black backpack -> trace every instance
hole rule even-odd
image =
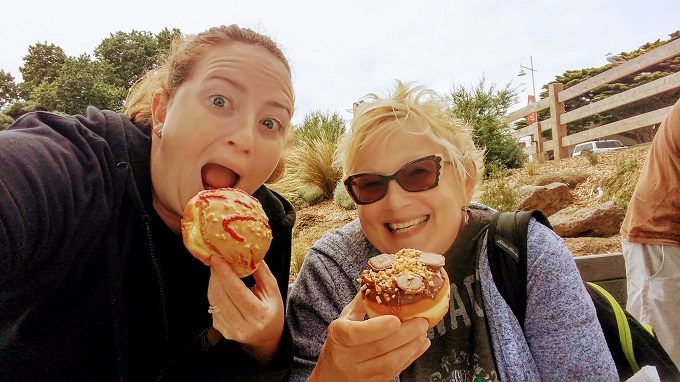
[[[662,381],[680,381],[680,372],[652,332],[624,310],[611,294],[593,282],[584,284],[595,306],[599,322],[602,328],[609,349],[615,362],[619,376],[623,381],[629,378],[645,365],[655,366]],[[527,279],[527,239],[529,219],[532,217],[552,230],[551,224],[539,210],[498,213],[494,214],[488,226],[487,249],[489,264],[497,288],[515,315],[523,330],[526,311],[527,297],[526,289]]]

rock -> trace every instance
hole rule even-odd
[[[573,202],[573,197],[567,184],[554,182],[544,186],[531,185],[523,186],[519,191],[519,210],[528,210],[537,209],[542,211],[546,216],[550,216]]]
[[[619,232],[625,213],[622,207],[613,201],[608,201],[600,205],[589,208],[570,207],[562,210],[550,217],[549,221],[558,235],[562,237],[595,236],[600,237],[606,237],[614,235]]]

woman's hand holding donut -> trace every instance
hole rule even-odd
[[[267,365],[274,359],[281,339],[284,323],[284,309],[281,295],[275,278],[263,260],[260,265],[253,274],[256,284],[249,290],[226,261],[221,256],[212,256],[210,260],[211,264],[211,273],[208,289],[208,298],[211,305],[219,307],[219,311],[212,311],[213,326],[221,333],[223,337],[240,343],[245,351],[252,356],[262,365]]]
[[[427,336],[428,321],[422,318],[415,318],[401,323],[397,316],[386,315],[364,320],[366,311],[362,302],[361,292],[344,308],[339,317],[329,325],[327,337],[319,356],[317,364],[308,381],[388,381],[393,379],[429,348],[430,342]]]

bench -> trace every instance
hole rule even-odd
[[[613,295],[616,300],[624,307],[627,299],[626,284],[626,275],[624,259],[621,253],[610,253],[606,254],[588,255],[574,257],[575,261],[583,280],[586,281],[594,282],[604,288]]]

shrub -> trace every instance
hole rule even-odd
[[[599,163],[599,158],[598,154],[593,152],[590,150],[584,150],[580,155],[585,156],[591,165],[595,165]]]
[[[540,164],[544,164],[546,161],[547,160],[545,152],[542,152],[538,153],[534,156],[535,160],[536,161]]]
[[[518,191],[502,178],[498,178],[483,182],[481,189],[481,194],[479,198],[480,202],[499,211],[515,211],[519,204],[519,195]]]
[[[488,179],[499,179],[504,177],[509,174],[509,169],[501,162],[497,160],[493,160],[488,162],[485,166],[485,177]]]
[[[301,125],[295,127],[295,135],[298,140],[323,139],[333,140],[337,141],[344,131],[345,122],[340,115],[336,113],[330,114],[325,114],[314,110],[306,115]]]
[[[632,158],[618,161],[617,166],[616,173],[604,181],[604,183],[606,190],[603,196],[604,200],[611,200],[616,202],[626,210],[631,198],[636,185],[640,173],[636,159]]]
[[[530,176],[535,176],[539,174],[539,170],[540,164],[535,160],[531,160],[533,161],[529,161],[526,165],[527,174]]]
[[[323,200],[332,198],[337,183],[341,176],[341,170],[334,165],[334,156],[338,140],[343,130],[342,120],[334,114],[330,116],[325,116],[318,113],[310,113],[301,126],[295,128],[295,136],[293,144],[286,152],[286,169],[281,179],[271,186],[291,201],[296,207],[302,207],[317,203]],[[318,190],[319,190],[322,198],[318,200]]]
[[[335,204],[341,207],[346,210],[352,210],[356,209],[356,205],[350,196],[345,187],[342,180],[338,181],[338,182],[334,191],[333,199]]]
[[[309,206],[317,204],[324,200],[324,196],[323,192],[320,188],[313,185],[308,185],[300,187],[298,195],[305,202],[307,206]]]
[[[517,145],[516,139],[511,135],[507,125],[502,120],[508,109],[517,99],[517,90],[513,88],[509,84],[502,88],[498,88],[493,84],[488,84],[483,76],[474,87],[467,88],[463,87],[454,87],[447,97],[452,115],[464,121],[473,128],[473,139],[476,145],[486,149],[485,163],[487,166],[492,162],[496,161],[508,168],[520,168],[523,164],[527,155]]]

